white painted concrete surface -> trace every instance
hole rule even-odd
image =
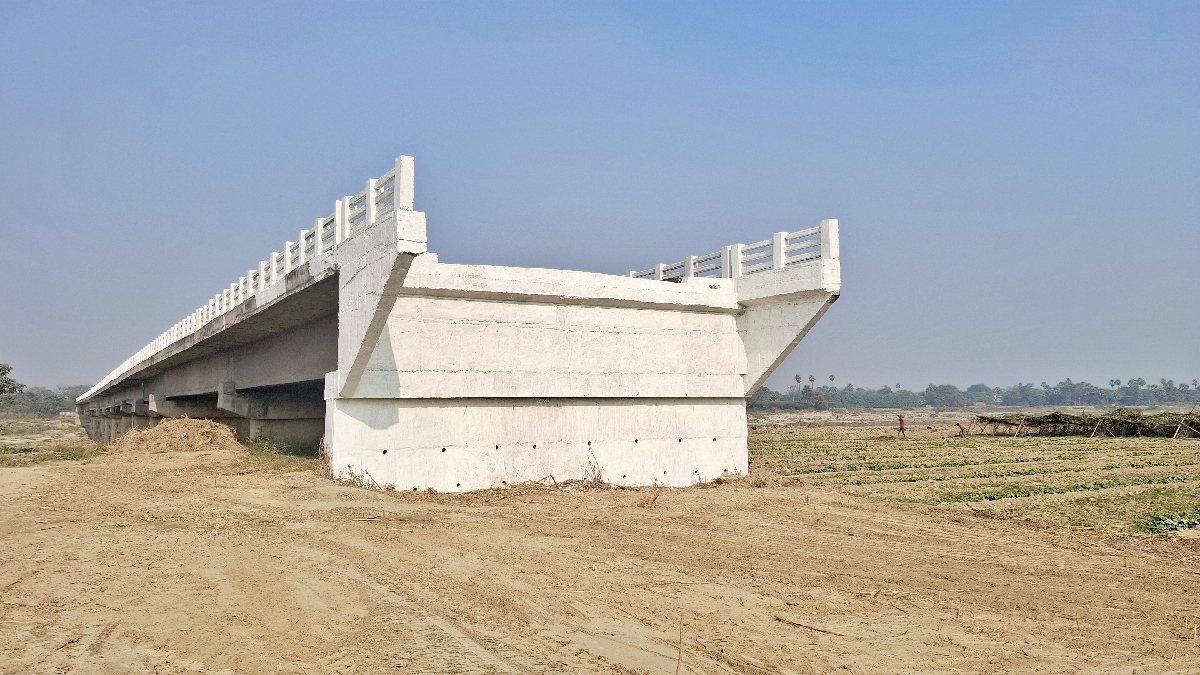
[[[401,156],[393,169],[358,194],[337,201],[333,212],[189,317],[143,349],[78,400],[92,437],[106,442],[134,426],[147,426],[163,415],[185,414],[221,419],[239,431],[298,441],[323,439],[337,473],[398,489],[464,491],[553,477],[557,481],[598,477],[616,484],[681,486],[747,470],[745,400],[780,364],[841,293],[837,221],[698,256],[622,276],[558,270],[444,264],[426,250],[426,215],[413,210],[413,159]]]
[[[438,399],[330,399],[326,422],[326,442],[331,444],[333,469],[344,477],[359,477],[378,485],[403,490],[465,491],[510,485],[536,480],[599,479],[619,485],[685,486],[730,474],[747,473],[745,399],[563,398],[442,398]]]

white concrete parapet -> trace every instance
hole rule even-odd
[[[211,321],[284,280],[287,274],[310,259],[329,253],[353,235],[371,225],[394,217],[396,211],[412,211],[414,203],[414,157],[401,156],[396,159],[394,167],[380,178],[368,180],[366,189],[356,195],[336,201],[333,214],[324,218],[317,219],[313,229],[302,230],[296,240],[285,242],[282,252],[274,252],[255,269],[229,286],[204,305],[163,333],[126,360],[96,385],[77,399],[81,403],[116,382],[133,368],[169,346],[195,333]]]
[[[734,244],[716,252],[701,256],[690,256],[679,262],[668,264],[659,264],[649,270],[629,271],[628,276],[634,278],[674,281],[694,277],[736,278],[773,270],[779,270],[814,260],[834,260],[839,258],[838,223],[836,219],[822,220],[819,226],[795,232],[777,232],[769,239],[749,244]]]

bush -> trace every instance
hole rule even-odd
[[[804,402],[807,406],[817,410],[826,410],[830,407],[827,397],[820,391],[809,386],[805,386],[802,391],[802,397]]]
[[[967,405],[967,400],[962,391],[953,385],[936,385],[930,384],[925,391],[924,394],[926,404],[938,407],[962,407]]]
[[[1137,529],[1154,534],[1165,534],[1175,531],[1200,526],[1200,507],[1194,507],[1181,511],[1158,511],[1143,516],[1136,524]]]

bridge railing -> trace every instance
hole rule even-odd
[[[777,232],[769,239],[749,244],[735,244],[706,255],[690,256],[679,262],[657,265],[649,269],[629,272],[628,276],[635,278],[674,281],[692,277],[736,278],[789,267],[820,259],[837,259],[839,255],[838,220],[822,220],[819,226],[795,232]]]
[[[316,220],[313,229],[302,230],[296,240],[285,242],[282,250],[273,253],[242,277],[131,356],[97,385],[79,398],[83,400],[102,390],[138,364],[181,339],[186,337],[234,307],[280,283],[287,274],[310,259],[327,253],[367,226],[394,216],[396,210],[413,210],[414,180],[414,159],[408,155],[397,158],[392,169],[377,179],[368,179],[364,191],[335,201],[333,214]]]

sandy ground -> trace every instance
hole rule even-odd
[[[978,514],[966,506],[910,503],[767,475],[706,487],[666,491],[530,487],[462,496],[385,493],[331,483],[304,461],[251,456],[227,439],[192,433],[183,451],[130,442],[81,462],[57,461],[0,470],[0,673],[674,673],[1013,673],[1196,673],[1200,540],[1053,526]]]

